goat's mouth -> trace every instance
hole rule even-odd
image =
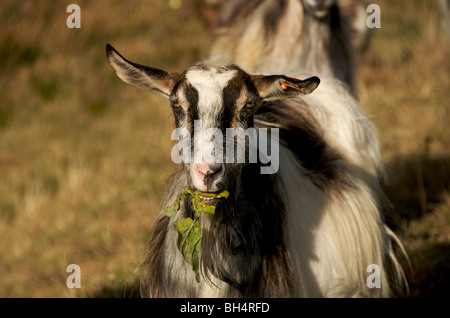
[[[223,198],[227,198],[228,196],[229,195],[225,196],[224,193],[228,191],[220,190],[222,191],[210,192],[206,192],[196,191],[198,194],[198,196],[203,203],[207,205],[213,206],[217,206],[217,205],[220,201]]]
[[[203,195],[199,195],[199,196],[203,203],[208,204],[206,205],[211,205],[215,206],[219,203],[220,199],[218,198]]]

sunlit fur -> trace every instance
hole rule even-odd
[[[347,21],[340,11],[336,1],[296,0],[231,0],[226,2],[221,12],[221,20],[217,33],[217,37],[212,49],[212,54],[222,54],[228,57],[248,72],[254,72],[264,68],[270,73],[279,72],[287,67],[310,72],[322,78],[327,77],[338,78],[348,85],[356,97],[357,93],[354,75],[354,60],[350,28]],[[313,6],[316,2],[325,5],[320,10]]]
[[[368,239],[374,256],[390,259],[389,269],[393,269],[390,284],[396,288],[407,287],[403,272],[393,252],[392,244],[403,250],[401,244],[391,230],[384,225],[381,215],[387,204],[378,182],[383,174],[377,134],[373,126],[361,110],[360,105],[353,97],[357,95],[354,77],[353,62],[353,54],[348,23],[339,11],[343,8],[348,12],[352,2],[357,2],[358,8],[364,7],[363,2],[351,1],[332,1],[298,0],[274,1],[249,1],[233,0],[227,2],[221,16],[222,24],[218,32],[218,37],[213,48],[213,53],[222,52],[252,72],[269,74],[275,71],[302,77],[301,71],[311,71],[321,76],[321,84],[314,94],[305,96],[300,99],[291,99],[284,102],[304,113],[320,131],[325,141],[346,160],[348,170],[361,181],[358,191],[353,192],[354,198],[351,204],[356,209],[354,216],[349,217],[349,213],[326,213],[322,225],[323,230],[317,231],[317,235],[328,233],[335,233],[339,223],[347,228],[347,234],[357,239],[359,234]],[[327,295],[352,295],[350,287],[346,292],[345,283],[339,282]],[[368,215],[372,215],[371,234],[362,234],[359,224],[367,224]],[[327,249],[330,245],[323,240],[316,247],[325,249],[323,259],[333,254],[336,249]],[[331,283],[330,272],[323,268],[316,273]],[[363,45],[358,37],[360,32],[355,28],[353,41],[359,49]],[[311,10],[311,6],[322,4],[329,10]],[[384,296],[391,294],[386,289],[378,294]],[[332,240],[329,234],[329,240],[339,242],[339,233]],[[335,217],[337,222],[327,221],[328,216]],[[352,264],[347,261],[349,267],[356,267],[356,261]],[[345,246],[346,235],[342,242],[336,243]],[[355,290],[354,295],[366,295]],[[353,17],[351,23],[355,22],[360,17]],[[225,45],[232,40],[235,45]],[[299,224],[294,221],[287,224]]]

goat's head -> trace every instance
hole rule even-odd
[[[194,150],[196,135],[211,128],[221,131],[222,140],[213,141],[225,145],[228,128],[238,128],[247,129],[253,127],[254,114],[264,101],[307,94],[311,93],[319,84],[317,76],[302,80],[281,75],[250,75],[235,65],[220,63],[211,60],[192,67],[181,73],[175,73],[137,64],[127,60],[108,44],[105,49],[109,62],[120,79],[127,83],[140,88],[157,92],[169,99],[175,119],[176,127],[184,129],[189,132],[191,137],[189,141]],[[204,156],[194,158],[195,150],[190,153],[190,162],[184,161],[187,174],[188,187],[204,192],[215,192],[228,189],[236,180],[245,162],[238,164],[227,159],[224,150],[222,160],[207,161]],[[201,143],[207,143],[213,140],[201,138]]]
[[[336,6],[336,0],[302,0],[303,7],[304,7],[306,11],[312,13],[312,15],[319,19],[321,19],[329,15],[332,9],[332,8]]]

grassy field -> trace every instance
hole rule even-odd
[[[165,181],[175,167],[170,158],[173,121],[166,101],[161,97],[124,85],[113,73],[105,58],[105,43],[110,43],[132,60],[170,70],[179,71],[208,56],[212,35],[206,22],[195,15],[187,17],[164,1],[77,1],[81,8],[81,29],[68,29],[66,8],[72,1],[2,0],[0,4],[0,297],[95,297],[136,295],[137,270],[164,188]],[[388,216],[389,223],[399,235],[410,256],[412,268],[406,267],[412,297],[447,296],[446,284],[450,281],[450,40],[440,35],[437,1],[373,1],[381,6],[382,27],[373,31],[369,49],[359,57],[357,75],[362,106],[378,128],[388,177],[384,186],[393,206]],[[68,289],[66,267],[74,263],[81,266],[81,289]]]

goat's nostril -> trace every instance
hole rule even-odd
[[[206,176],[211,176],[212,178],[212,176],[220,174],[220,171],[221,173],[223,167],[221,166],[223,165],[211,165],[208,167],[211,169],[207,172]]]
[[[204,181],[207,182],[211,182],[215,180],[220,178],[222,174],[222,166],[220,165],[213,165],[215,166],[210,166],[210,170],[208,172],[204,177]]]

